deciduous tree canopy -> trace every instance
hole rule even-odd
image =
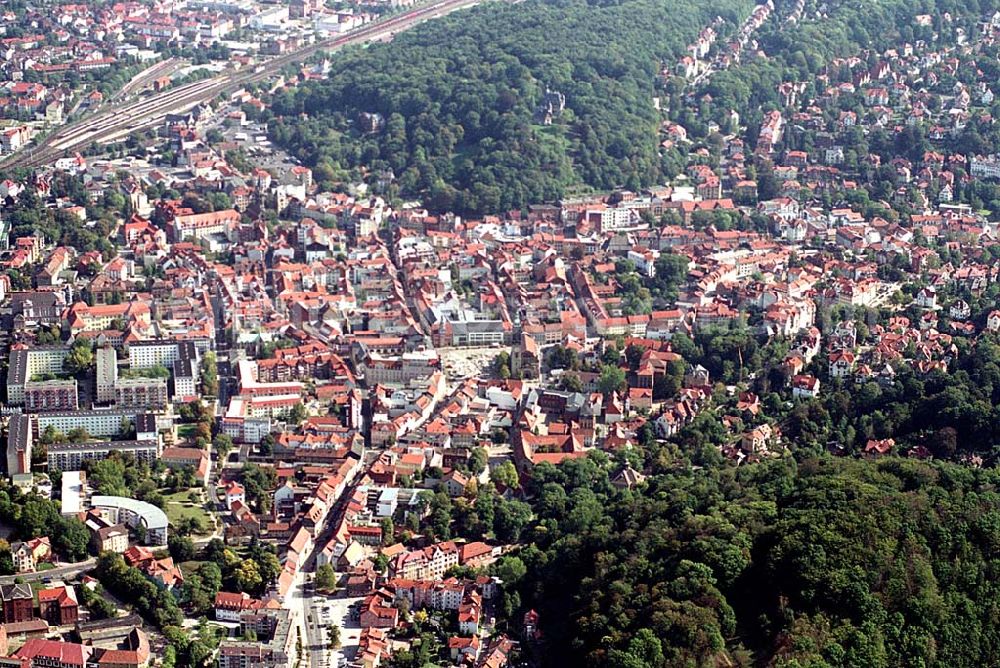
[[[660,63],[677,57],[691,38],[718,14],[736,23],[752,6],[744,0],[721,0],[710,5],[689,0],[557,1],[530,0],[517,4],[493,3],[441,19],[395,37],[390,45],[373,46],[338,58],[328,80],[278,94],[272,112],[283,118],[273,125],[275,138],[308,163],[319,166],[319,176],[366,165],[376,173],[392,169],[404,194],[423,194],[433,209],[469,212],[500,211],[558,198],[567,186],[581,182],[600,188],[649,185],[662,175],[657,138],[659,119],[652,100]],[[556,101],[551,125],[545,126],[542,111],[547,89],[565,96],[565,110],[559,114]]]

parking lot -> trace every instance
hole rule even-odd
[[[361,628],[357,619],[351,619],[350,607],[356,603],[360,604],[364,597],[342,597],[328,598],[316,597],[313,602],[313,612],[320,628],[320,636],[324,645],[329,646],[329,627],[334,624],[340,627],[341,648],[324,653],[324,658],[320,664],[321,668],[337,668],[341,667],[354,658],[358,649]]]
[[[234,125],[227,127],[221,123],[221,116],[218,127],[226,141],[238,145],[248,157],[253,161],[254,165],[272,173],[281,179],[292,167],[298,165],[297,161],[267,139],[268,132],[266,127],[260,124],[252,122],[242,126]]]

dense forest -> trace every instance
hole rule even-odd
[[[894,458],[873,462],[827,457],[796,462],[792,457],[736,469],[692,469],[678,451],[658,454],[658,472],[635,490],[618,491],[608,481],[618,466],[599,453],[555,467],[544,463],[534,469],[536,523],[525,535],[533,542],[516,557],[525,568],[505,567],[508,573],[524,573],[517,582],[523,606],[538,609],[545,636],[538,648],[545,665],[611,666],[617,668],[738,665],[811,666],[982,666],[1000,663],[1000,635],[994,623],[1000,606],[997,552],[1000,535],[1000,478],[996,471]]]
[[[317,169],[317,177],[330,179],[343,170],[364,167],[378,174],[392,169],[402,194],[425,196],[432,209],[466,211],[498,211],[559,198],[568,186],[583,183],[600,188],[649,186],[662,176],[657,137],[660,116],[653,103],[660,63],[673,61],[697,33],[719,15],[733,25],[746,15],[753,3],[743,0],[721,0],[709,4],[688,0],[557,0],[528,0],[519,4],[491,3],[439,19],[397,36],[392,42],[341,55],[334,62],[328,79],[277,94],[272,112],[281,118],[271,125],[275,139]],[[565,110],[560,114],[556,103],[551,125],[545,126],[538,112],[548,90],[565,96]],[[362,123],[364,114],[379,114],[379,120]]]

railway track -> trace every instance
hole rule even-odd
[[[276,56],[254,70],[229,72],[204,80],[187,84],[143,99],[100,111],[87,118],[65,126],[47,137],[39,144],[14,153],[0,161],[0,169],[15,167],[34,168],[48,163],[92,143],[108,142],[161,123],[168,114],[182,112],[225,93],[234,91],[244,86],[267,80],[287,66],[300,63],[319,52],[335,50],[349,45],[379,40],[412,27],[425,20],[442,16],[452,11],[477,4],[481,0],[435,0],[429,3],[386,19],[368,24],[345,35],[320,41],[289,53]]]
[[[155,63],[138,74],[111,97],[110,101],[112,104],[125,99],[138,90],[140,90],[160,76],[167,76],[177,68],[178,64],[175,58],[168,58],[168,59]]]

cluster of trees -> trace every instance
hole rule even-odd
[[[298,344],[295,340],[288,337],[281,336],[278,339],[264,342],[259,347],[256,354],[256,358],[261,360],[274,358],[277,350],[295,348]]]
[[[329,564],[324,564],[317,568],[314,579],[315,586],[319,591],[332,593],[337,589],[337,577],[334,568]]]
[[[267,544],[253,539],[249,545],[243,558],[225,547],[221,540],[215,539],[206,546],[203,557],[219,566],[222,573],[222,581],[227,591],[244,591],[253,595],[260,595],[275,581],[281,572],[281,565],[273,548]]]
[[[25,540],[41,536],[49,536],[53,549],[68,561],[74,562],[87,559],[90,534],[86,527],[79,519],[64,517],[61,513],[59,503],[32,493],[26,494],[17,488],[6,484],[0,487],[0,521],[13,528],[16,536]]]
[[[78,217],[64,209],[48,208],[31,187],[25,188],[14,202],[9,202],[2,212],[10,224],[12,237],[40,234],[48,241],[74,248],[79,252],[100,251],[109,260],[115,251],[115,246],[111,241],[116,227],[115,216],[126,214],[127,204],[119,192],[110,192],[104,201],[94,205],[90,202],[81,180],[73,175],[55,175],[52,182],[52,194],[57,197],[69,197],[75,204],[87,207],[87,217],[93,226],[82,225]],[[34,179],[26,178],[29,183]]]
[[[204,450],[212,440],[212,430],[214,419],[211,408],[199,399],[195,399],[187,404],[180,406],[179,415],[182,420],[196,423],[193,436],[196,446]],[[203,367],[203,384],[205,381],[205,371]],[[217,376],[214,387],[217,391]]]
[[[138,378],[167,379],[170,377],[170,372],[164,365],[156,365],[148,368],[122,369],[119,373],[120,378]]]
[[[209,561],[200,564],[195,572],[188,575],[185,580],[181,593],[181,600],[195,614],[207,615],[214,605],[215,596],[222,588],[223,577],[221,568],[217,563]]]
[[[472,484],[464,496],[453,499],[443,491],[423,493],[421,501],[429,511],[428,516],[418,522],[416,514],[408,514],[406,521],[406,530],[414,534],[419,533],[429,536],[436,540],[447,540],[458,536],[471,540],[494,539],[504,543],[516,543],[533,516],[530,505],[515,499],[507,499],[496,494],[496,490],[492,482],[481,486]],[[512,478],[508,469],[497,473],[496,479],[509,487],[516,484],[516,475]]]
[[[205,395],[210,397],[214,397],[218,395],[219,386],[216,355],[214,351],[207,351],[203,356],[201,362],[201,376],[202,388]]]
[[[93,589],[87,586],[80,587],[76,589],[80,602],[90,613],[90,618],[95,620],[112,618],[117,616],[118,610],[117,605],[114,603],[103,594],[103,586],[98,583]]]
[[[787,420],[787,433],[799,448],[819,449],[834,440],[853,452],[862,449],[868,439],[894,438],[900,444],[925,445],[937,456],[947,458],[959,453],[980,453],[996,456],[995,444],[1000,436],[1000,346],[993,338],[982,337],[971,350],[964,339],[955,339],[960,351],[948,373],[937,371],[924,375],[917,374],[908,365],[899,365],[891,382],[871,382],[852,386],[830,383],[827,391],[818,399],[797,404]]]
[[[689,260],[685,256],[669,253],[664,253],[654,262],[655,274],[651,279],[647,279],[646,283],[653,296],[667,303],[673,303],[677,298],[679,288],[687,282]]]
[[[803,95],[806,100],[817,95],[816,75],[821,72],[830,73],[835,81],[849,80],[850,72],[827,67],[834,58],[856,55],[864,48],[871,54],[881,53],[884,49],[920,39],[946,38],[939,27],[932,29],[919,27],[913,17],[919,14],[942,15],[949,11],[953,20],[962,17],[978,19],[982,16],[977,2],[963,4],[951,2],[910,3],[903,0],[881,0],[863,5],[844,3],[826,6],[820,17],[809,11],[792,27],[773,20],[764,26],[756,36],[769,57],[765,59],[753,59],[714,75],[705,89],[712,100],[696,108],[681,103],[682,87],[676,85],[671,91],[670,115],[697,137],[706,137],[708,121],[714,120],[724,126],[731,110],[736,110],[750,128],[757,127],[764,111],[780,106],[778,85],[787,81],[806,81],[807,89]],[[755,147],[756,133],[750,132],[750,146]]]
[[[253,595],[260,595],[275,581],[281,570],[280,562],[270,546],[257,541],[251,543],[244,558],[230,549],[219,539],[212,539],[199,554],[190,538],[172,535],[169,540],[169,551],[176,563],[189,562],[200,557],[202,561],[194,572],[187,575],[179,594],[180,601],[194,616],[208,614],[214,604],[215,595],[220,591],[244,591]]]
[[[245,491],[245,495],[249,504],[259,512],[264,513],[269,512],[272,503],[270,492],[276,485],[276,473],[272,467],[262,467],[252,463],[245,463],[241,472],[241,478]]]
[[[615,292],[621,299],[620,307],[623,315],[649,314],[652,310],[652,295],[649,289],[643,285],[643,278],[637,273],[635,264],[630,260],[620,260],[616,262],[614,280],[617,284]],[[607,278],[603,275],[597,275],[597,280],[603,280]]]
[[[175,626],[171,626],[164,629],[164,636],[168,643],[164,649],[162,663],[163,668],[188,667],[198,667],[211,665],[213,656],[221,642],[226,630],[207,623],[207,619],[203,618],[193,634],[191,629]]]
[[[516,555],[526,568],[508,565],[520,602],[540,611],[545,632],[544,658],[582,665],[625,667],[695,665],[865,666],[936,665],[965,666],[988,665],[1000,660],[1000,634],[992,623],[1000,592],[992,573],[1000,505],[997,471],[892,458],[874,462],[826,457],[795,462],[791,457],[737,468],[693,470],[683,465],[665,468],[633,491],[617,491],[608,481],[617,466],[600,453],[585,459],[534,467],[532,478],[536,522],[525,534],[529,544]],[[683,463],[683,454],[674,451],[675,463]]]
[[[901,446],[925,445],[936,457],[947,458],[964,454],[981,454],[992,460],[1000,453],[995,446],[1000,434],[1000,341],[993,335],[981,335],[974,344],[962,337],[954,338],[955,352],[947,372],[936,370],[926,374],[917,373],[908,363],[893,363],[894,376],[864,383],[828,379],[823,356],[817,357],[806,371],[826,379],[820,398],[789,401],[787,373],[780,366],[788,350],[788,342],[777,338],[762,341],[750,328],[738,324],[731,327],[712,327],[697,331],[693,339],[680,332],[671,341],[674,350],[688,363],[706,366],[713,381],[742,385],[760,395],[764,416],[780,423],[787,442],[796,455],[819,454],[832,442],[851,453],[859,453],[870,439],[892,438]],[[684,428],[676,439],[692,455],[698,451],[710,461],[719,459],[705,454],[705,446],[717,446],[730,438],[714,411]],[[856,321],[860,342],[867,337],[868,327],[862,319]],[[671,387],[682,378],[679,364],[670,380]],[[642,353],[637,349],[625,351],[630,363]],[[878,322],[878,315],[870,313],[872,323]],[[822,319],[831,320],[829,312]]]
[[[157,477],[159,473],[152,470],[147,464],[138,462],[133,455],[114,452],[104,459],[85,461],[83,467],[87,474],[88,483],[100,494],[106,495],[131,497],[146,501],[161,508],[164,508],[164,499],[158,492]]]
[[[318,181],[330,183],[363,166],[376,176],[392,171],[402,194],[422,196],[431,209],[467,212],[498,212],[560,197],[568,186],[580,182],[604,189],[621,186],[636,189],[657,181],[663,174],[658,148],[659,114],[651,102],[660,63],[673,61],[700,29],[718,15],[736,23],[752,6],[744,0],[724,0],[709,6],[689,0],[679,0],[668,6],[651,0],[560,0],[556,2],[529,0],[516,6],[493,4],[431,22],[395,37],[391,46],[377,45],[347,53],[335,63],[328,79],[277,94],[268,113],[274,139],[314,168]],[[565,96],[565,111],[555,113],[550,126],[543,125],[540,111],[549,89]]]
[[[90,340],[83,338],[79,338],[74,341],[64,362],[64,367],[66,371],[75,375],[79,376],[88,372],[95,365],[95,358],[93,346]]]
[[[8,541],[0,538],[0,575],[13,575],[15,571],[14,566],[12,553],[10,545]]]
[[[160,588],[137,569],[128,565],[120,555],[106,552],[99,556],[94,572],[95,576],[105,588],[121,600],[129,602],[143,617],[160,628],[171,626],[179,626],[183,620],[183,614],[174,596],[170,591]]]

